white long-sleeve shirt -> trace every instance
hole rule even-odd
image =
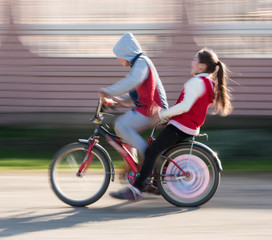
[[[167,109],[163,109],[158,113],[161,120],[164,120],[169,119],[172,117],[189,111],[198,98],[202,96],[205,92],[205,85],[203,81],[200,77],[207,77],[211,76],[207,73],[201,73],[196,75],[187,81],[184,85],[184,96],[183,100],[179,103]]]

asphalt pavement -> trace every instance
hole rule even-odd
[[[109,189],[101,199],[95,203],[83,208],[76,208],[66,205],[57,198],[49,186],[48,175],[47,171],[0,171],[0,238],[10,240],[33,240],[76,239],[80,238],[91,239],[157,239],[177,239],[210,240],[216,239],[263,240],[272,240],[272,173],[223,173],[220,186],[213,198],[206,204],[198,208],[178,208],[165,201],[161,196],[146,194],[143,201],[135,203],[113,199],[107,194],[122,187],[118,181],[111,183]]]

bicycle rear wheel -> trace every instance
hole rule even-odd
[[[85,173],[80,176],[76,176],[80,166],[87,153],[88,145],[77,143],[72,143],[61,149],[56,155],[50,167],[50,180],[52,188],[56,195],[64,202],[70,205],[79,207],[88,205],[93,203],[102,197],[109,185],[111,173],[108,161],[104,154],[99,149],[94,146],[92,150],[93,157],[91,163]]]
[[[195,145],[190,155],[190,150],[191,144],[181,144],[174,147],[167,151],[164,155],[165,156],[172,159],[182,170],[189,174],[187,177],[178,177],[182,175],[181,170],[175,166],[175,164],[167,159],[160,159],[157,169],[157,174],[162,176],[157,178],[158,185],[161,195],[169,202],[180,207],[197,207],[209,201],[217,190],[220,180],[220,171],[212,155],[203,148]]]

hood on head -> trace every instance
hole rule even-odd
[[[130,62],[137,54],[142,53],[142,49],[139,43],[132,33],[125,33],[116,44],[113,49],[114,54],[119,58],[122,58]]]

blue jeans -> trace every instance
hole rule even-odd
[[[150,118],[145,116],[138,112],[133,109],[118,117],[115,123],[115,131],[117,135],[118,136],[124,140],[124,141],[132,146],[137,149],[141,156],[142,158],[144,155],[144,153],[147,147],[147,143],[141,136],[138,132],[143,130],[151,126],[150,119]]]

